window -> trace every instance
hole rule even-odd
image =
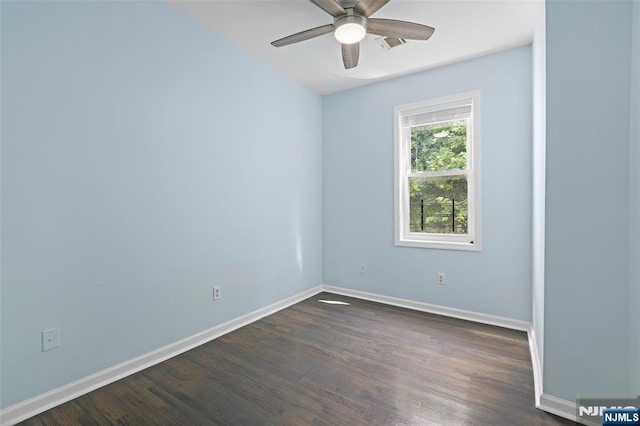
[[[394,111],[395,125],[395,245],[402,246],[466,250],[480,250],[479,159],[479,91],[475,91],[398,107]]]

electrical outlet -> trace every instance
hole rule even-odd
[[[59,328],[55,327],[47,330],[42,330],[42,352],[48,351],[59,347]]]
[[[367,264],[361,263],[359,267],[359,270],[360,274],[366,274],[367,270],[366,265]]]
[[[213,289],[213,299],[214,301],[220,299],[221,297],[221,286],[214,286]]]
[[[445,274],[441,272],[440,271],[437,275],[437,284],[442,285],[446,284],[445,283]]]

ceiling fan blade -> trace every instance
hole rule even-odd
[[[334,0],[309,0],[314,4],[332,16],[335,17],[348,14],[347,13],[344,8],[338,3]]]
[[[426,40],[430,38],[435,30],[433,27],[405,21],[386,19],[369,18],[367,21],[367,32],[373,34],[388,37],[419,40]]]
[[[280,47],[303,41],[323,35],[333,31],[334,29],[334,24],[328,24],[323,26],[317,27],[304,31],[290,35],[272,42],[270,43],[275,47]]]
[[[350,69],[355,67],[358,65],[359,55],[359,43],[355,43],[351,44],[342,44],[342,53],[343,61],[345,69]]]
[[[382,7],[390,1],[388,0],[359,0],[355,6],[355,11],[366,17],[368,17],[372,15]]]

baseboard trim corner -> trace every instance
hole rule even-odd
[[[534,383],[535,407],[546,412],[571,420],[576,422],[576,404],[548,394],[543,393],[543,368],[540,360],[535,332],[531,323],[523,321],[459,309],[445,307],[437,305],[365,292],[327,285],[322,285],[322,291],[390,305],[472,321],[527,332],[529,346],[531,355]]]
[[[321,292],[323,286],[318,286],[213,327],[209,329],[140,356],[95,373],[80,379],[0,410],[0,426],[6,426],[13,425],[66,402],[164,361],[215,339],[219,337],[297,303]]]
[[[534,378],[535,404],[536,408],[576,422],[576,404],[551,395],[544,394],[542,386],[542,367],[538,354],[535,333],[530,323],[524,321],[399,298],[328,285],[320,285],[297,294],[204,331],[83,378],[0,410],[0,426],[8,426],[13,425],[61,404],[183,353],[267,316],[300,302],[321,292],[326,292],[385,304],[430,313],[527,332],[531,354]]]
[[[534,387],[535,405],[537,409],[540,405],[540,399],[543,392],[543,373],[542,364],[540,358],[535,330],[531,324],[528,331],[528,339],[531,357],[534,383]]]
[[[328,285],[323,285],[322,290],[327,292],[385,304],[425,312],[471,321],[515,330],[529,332],[531,324],[529,322],[518,320],[487,314],[436,305],[424,302],[410,300],[366,292]]]
[[[576,410],[576,406],[575,402],[571,402],[548,394],[543,393],[540,397],[540,403],[535,407],[549,413],[577,422]]]

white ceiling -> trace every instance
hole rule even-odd
[[[428,41],[412,41],[391,50],[384,50],[376,40],[377,36],[369,35],[361,42],[359,66],[350,70],[345,70],[342,63],[340,45],[331,34],[280,48],[273,47],[269,42],[294,33],[333,22],[333,18],[307,0],[207,0],[203,1],[181,0],[168,0],[172,5],[202,22],[216,32],[318,93],[327,94],[492,53],[531,43],[535,23],[543,9],[541,0],[469,0],[423,1],[392,0],[372,17],[411,21],[435,27],[435,34]]]

